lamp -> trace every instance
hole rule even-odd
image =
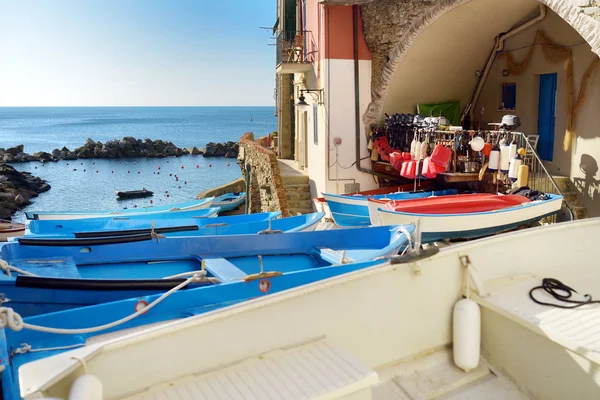
[[[295,106],[300,109],[305,109],[309,107],[309,105],[305,100],[305,98],[303,94],[300,94],[299,99]]]
[[[305,109],[309,107],[309,104],[305,101],[305,97],[303,94],[304,92],[309,93],[313,95],[317,101],[317,104],[321,105],[323,104],[322,97],[323,89],[300,89],[300,94],[298,98],[298,102],[294,105],[300,109]]]

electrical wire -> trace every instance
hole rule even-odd
[[[578,292],[554,278],[544,278],[542,281],[542,285],[532,288],[529,293],[530,298],[537,304],[551,306],[559,308],[568,309],[576,308],[590,304],[600,304],[600,300],[592,300],[592,296],[588,294],[582,295],[586,300],[575,300],[571,299],[572,294]],[[545,291],[558,301],[574,304],[570,306],[553,303],[548,303],[537,300],[533,295],[533,292],[541,289]]]

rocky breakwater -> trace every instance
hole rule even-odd
[[[202,154],[207,157],[225,157],[236,158],[240,147],[236,142],[218,143],[211,142],[206,145],[206,149],[199,149],[195,147],[187,149],[178,147],[169,141],[145,139],[136,139],[132,137],[125,137],[120,140],[111,140],[104,143],[88,138],[84,145],[73,150],[67,148],[55,149],[50,153],[46,152],[38,152],[30,154],[24,152],[24,146],[20,145],[6,149],[0,149],[0,161],[12,163],[35,161],[43,162],[65,160],[72,160],[89,158],[100,159],[134,158],[145,157],[153,158],[178,157],[189,154],[194,155]]]
[[[50,189],[50,185],[45,181],[26,172],[21,172],[9,165],[0,163],[0,218],[5,219],[9,219],[15,211],[24,207],[31,203],[30,199],[37,196],[37,195]]]
[[[209,142],[206,146],[203,152],[204,157],[216,157],[237,158],[239,150],[239,143],[229,141],[225,143],[217,143]]]

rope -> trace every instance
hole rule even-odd
[[[22,317],[11,308],[7,307],[0,307],[0,329],[8,327],[13,330],[18,331],[25,329],[42,332],[60,334],[83,334],[92,333],[112,328],[127,322],[150,310],[172,294],[198,279],[200,275],[196,274],[163,294],[147,306],[126,317],[110,323],[94,327],[77,329],[67,329],[47,327],[27,323],[23,322]]]
[[[52,347],[42,348],[38,348],[34,349],[27,343],[21,343],[20,347],[16,348],[12,353],[12,355],[24,354],[30,352],[54,351],[61,350],[69,350],[71,349],[85,346],[85,343],[80,343],[71,345]]]
[[[584,305],[593,304],[600,304],[600,300],[592,300],[592,296],[588,294],[582,295],[586,300],[575,300],[571,299],[572,294],[578,292],[554,278],[544,278],[542,281],[542,285],[532,288],[529,293],[530,298],[536,303],[542,305],[546,305],[566,309],[578,308]],[[557,300],[568,303],[575,304],[571,306],[552,303],[548,303],[537,300],[533,295],[533,292],[540,289],[543,290]]]
[[[11,271],[21,274],[21,275],[32,276],[36,277],[37,275],[21,269],[10,265],[4,260],[0,259],[0,269],[8,276],[12,276]]]
[[[160,238],[165,238],[165,235],[159,234],[155,232],[155,225],[154,221],[152,221],[151,230],[150,234],[152,238],[157,240],[157,243],[160,243]]]

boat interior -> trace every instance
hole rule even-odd
[[[100,381],[105,399],[157,399],[226,398],[280,399],[462,399],[600,399],[600,305],[593,303],[570,310],[536,303],[529,297],[530,290],[541,285],[543,278],[555,278],[579,292],[573,297],[584,300],[583,293],[600,300],[600,271],[590,251],[596,245],[600,220],[588,220],[534,228],[444,248],[435,255],[419,259],[418,255],[336,277],[179,321],[170,321],[141,330],[103,338],[73,350],[20,366],[21,395],[26,399],[45,397],[67,398],[71,386],[81,377],[92,375]],[[471,335],[467,341],[454,335],[453,311],[457,302],[466,296],[478,305],[481,319],[461,320],[463,330],[480,333],[480,342]],[[533,295],[539,302],[562,304],[538,288]],[[457,358],[474,357],[476,362],[470,366],[457,367]],[[182,354],[182,343],[194,344]]]

